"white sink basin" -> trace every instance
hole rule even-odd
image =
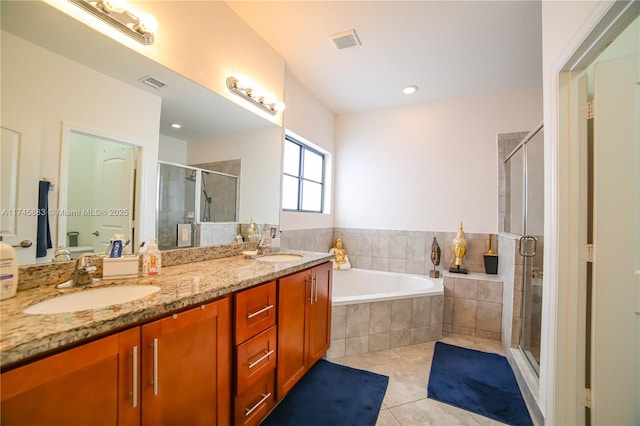
[[[64,313],[95,309],[128,302],[150,295],[160,290],[160,287],[149,285],[130,285],[126,286],[119,286],[107,287],[84,290],[75,293],[63,295],[34,304],[22,311],[27,314],[49,314]]]
[[[257,260],[265,262],[273,262],[271,263],[284,262],[293,261],[301,259],[304,256],[297,254],[288,254],[282,253],[284,254],[272,254],[256,258]]]

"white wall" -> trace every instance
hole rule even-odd
[[[30,167],[38,168],[40,177],[48,176],[56,178],[60,183],[60,174],[66,172],[60,169],[61,135],[62,123],[69,124],[123,141],[142,146],[141,165],[142,169],[140,186],[144,191],[140,209],[138,225],[142,240],[155,236],[156,165],[158,153],[158,139],[161,99],[21,39],[3,30],[2,35],[2,112],[24,117],[42,127],[41,159],[34,159]],[[50,196],[50,208],[57,208],[58,190]],[[52,228],[52,241],[57,241],[56,229],[56,218],[50,218]],[[52,249],[46,258],[53,258]]]
[[[337,151],[335,159],[336,175],[335,226],[340,227],[429,231],[455,231],[462,220],[466,232],[483,233],[498,233],[498,187],[497,134],[502,133],[530,131],[542,120],[542,96],[540,87],[522,90],[442,101],[405,107],[343,114],[337,117],[336,131]]]
[[[187,164],[187,149],[188,145],[187,141],[160,134],[159,141],[159,145],[158,160],[178,164]]]
[[[280,190],[282,146],[282,129],[274,125],[271,127],[233,134],[203,143],[188,143],[186,164],[197,164],[218,161],[241,159],[240,194],[240,222],[247,223],[252,219],[259,224],[265,223],[274,224],[279,223],[278,214],[280,210]]]
[[[285,80],[286,87],[284,100],[287,108],[284,112],[283,127],[317,146],[330,154],[329,159],[332,163],[335,150],[335,115],[313,95],[297,82],[294,77],[287,73]],[[326,184],[330,188],[329,199],[325,201],[325,206],[329,205],[329,212],[321,214],[305,213],[281,212],[280,217],[281,230],[325,228],[332,227],[334,218],[333,195],[333,178],[332,173],[327,178]],[[329,167],[333,171],[333,164]]]

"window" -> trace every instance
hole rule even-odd
[[[284,153],[282,209],[291,211],[312,212],[322,213],[324,204],[325,166],[325,155],[318,151],[300,142],[289,135],[285,136]]]

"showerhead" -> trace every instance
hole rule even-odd
[[[196,170],[192,170],[191,175],[189,176],[185,176],[185,179],[192,182],[196,182]]]

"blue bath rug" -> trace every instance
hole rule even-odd
[[[386,376],[333,363],[321,359],[317,362],[268,416],[260,426],[345,426],[349,425],[358,426],[375,425],[387,387],[389,378]]]
[[[451,345],[441,342],[436,342],[428,384],[427,397],[512,425],[532,425],[531,419],[512,370],[505,357],[497,354],[483,352]]]

